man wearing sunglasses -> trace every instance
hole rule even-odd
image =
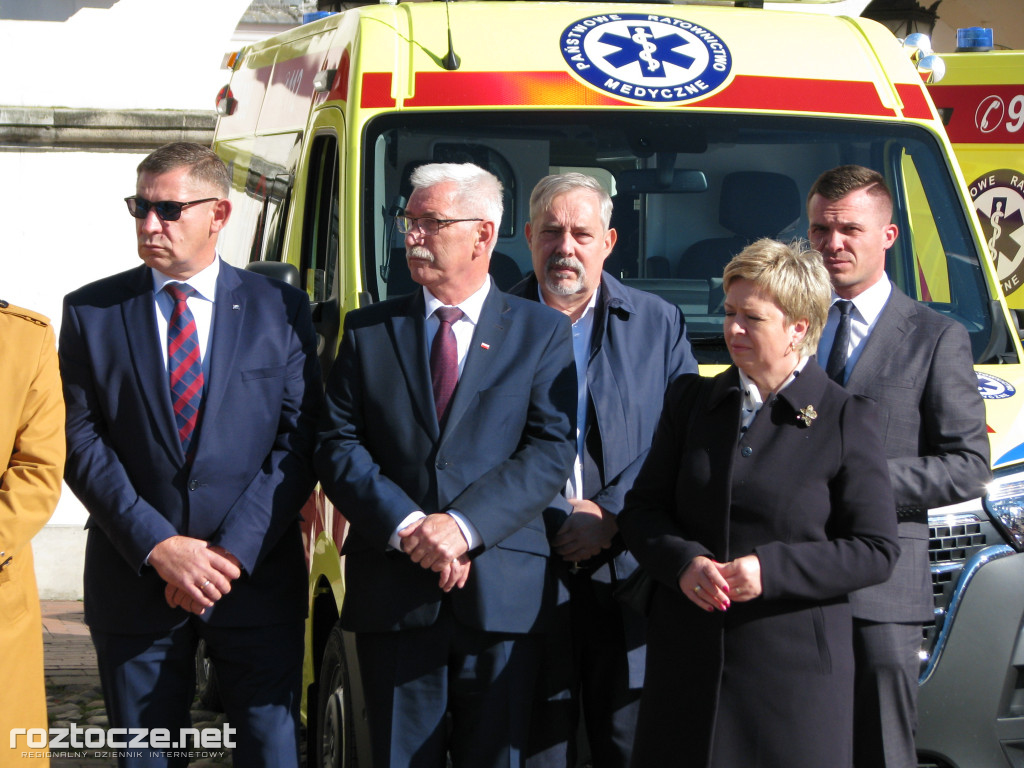
[[[236,766],[298,766],[298,728],[306,580],[299,526],[300,509],[314,484],[310,463],[321,394],[315,337],[306,296],[292,287],[225,264],[217,257],[216,243],[231,214],[228,170],[212,151],[196,144],[176,143],[158,149],[139,164],[136,194],[125,201],[134,221],[142,266],[88,285],[66,296],[59,348],[67,411],[67,484],[90,512],[84,580],[86,617],[96,650],[110,725],[119,728],[169,729],[174,744],[181,728],[190,727],[196,642],[203,638],[216,667],[228,724],[233,728]],[[186,765],[189,745],[173,750],[122,750],[119,765]]]
[[[341,346],[327,385],[327,404],[315,464],[323,489],[351,523],[345,551],[346,594],[341,617],[342,628],[354,631],[375,767],[445,766],[448,754],[454,766],[509,768],[521,765],[540,639],[551,595],[546,579],[547,542],[541,514],[563,483],[574,457],[575,374],[568,319],[548,307],[501,293],[487,274],[502,212],[501,185],[493,175],[472,164],[434,164],[418,167],[410,177],[414,190],[398,227],[404,232],[409,269],[420,290],[348,313]]]

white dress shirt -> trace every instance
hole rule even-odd
[[[850,312],[850,337],[844,381],[848,379],[863,349],[864,343],[870,335],[891,294],[892,285],[886,276],[851,300],[853,305]],[[841,298],[833,294],[828,318],[819,341],[817,358],[820,365],[826,367],[835,336],[839,318],[839,312],[834,305]]]

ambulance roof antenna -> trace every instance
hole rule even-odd
[[[445,0],[447,24],[448,26],[448,50],[441,63],[447,71],[453,71],[458,70],[461,64],[461,58],[455,53],[453,45],[450,18],[450,4],[449,0]]]

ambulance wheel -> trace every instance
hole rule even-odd
[[[222,705],[216,672],[212,662],[207,653],[205,640],[200,639],[198,643],[195,658],[196,680],[196,696],[199,703],[204,709],[215,711],[222,711]]]
[[[342,631],[336,626],[332,630],[325,648],[320,671],[318,687],[319,693],[317,727],[319,738],[319,763],[314,763],[324,768],[352,768],[356,767],[354,737],[352,725],[351,696]]]

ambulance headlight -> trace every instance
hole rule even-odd
[[[989,485],[983,503],[986,510],[1007,541],[1018,551],[1024,551],[1024,468],[1020,464],[1004,469],[996,470],[994,479]]]

